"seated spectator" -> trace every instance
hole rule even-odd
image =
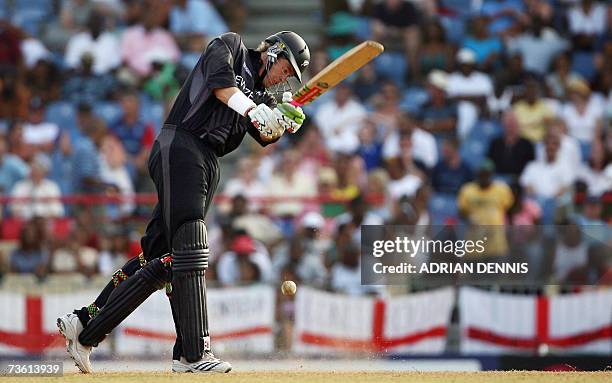
[[[102,144],[107,131],[105,123],[100,118],[95,118],[84,126],[81,126],[83,137],[78,140],[75,144],[72,159],[72,188],[75,193],[95,193],[104,191],[106,186],[101,177],[101,161],[99,148]]]
[[[104,30],[106,22],[104,15],[97,12],[92,12],[89,17],[85,30],[71,37],[67,45],[65,53],[65,60],[67,68],[76,69],[81,65],[83,55],[87,54],[93,58],[93,72],[98,75],[106,74],[120,65],[121,61],[121,56],[117,54],[120,48],[119,41],[115,34]]]
[[[400,106],[401,98],[401,91],[396,83],[392,81],[384,81],[381,86],[380,92],[374,95],[370,101],[374,109],[374,113],[369,116],[375,121],[376,121],[383,135],[387,135],[396,128],[399,123],[400,116],[403,112]]]
[[[155,139],[155,130],[152,124],[146,122],[142,119],[140,111],[140,101],[139,94],[134,90],[128,90],[121,93],[120,102],[122,114],[119,120],[110,125],[110,130],[120,141],[124,147],[128,156],[127,161],[127,165],[133,180],[136,181],[137,178],[148,177],[147,161],[152,146]]]
[[[337,262],[331,267],[330,274],[330,284],[333,291],[340,293],[351,295],[359,295],[374,291],[373,286],[361,285],[361,271],[359,265],[360,250],[358,246],[352,243],[343,246],[338,249],[339,257]]]
[[[575,47],[582,50],[587,49],[593,49],[597,37],[605,33],[607,28],[608,12],[605,5],[593,0],[582,0],[578,3],[567,9],[567,19],[570,33],[573,38]]]
[[[86,276],[90,277],[98,273],[98,269],[99,255],[97,250],[86,245],[86,234],[77,227],[69,236],[66,244],[52,252],[49,264],[50,271],[55,274],[74,273],[80,273]]]
[[[180,57],[180,52],[172,35],[161,27],[160,15],[156,12],[144,12],[142,17],[141,24],[135,25],[126,29],[122,36],[120,53],[122,60],[126,63],[129,70],[139,78],[145,77],[151,74],[154,62],[177,62]]]
[[[579,226],[574,222],[570,222],[569,224],[557,226],[558,233],[553,255],[553,261],[552,270],[554,279],[549,282],[562,281],[566,280],[572,270],[587,263],[588,255],[588,244],[584,239]]]
[[[295,271],[300,281],[309,285],[323,287],[327,276],[327,271],[323,263],[323,259],[321,254],[312,251],[308,251],[302,237],[296,236],[287,243],[278,248],[274,256],[273,263],[276,279],[280,277],[283,269],[290,267]]]
[[[61,73],[59,68],[46,56],[39,59],[27,70],[25,81],[27,86],[33,93],[41,98],[43,102],[48,103],[59,99],[61,94]]]
[[[356,73],[356,77],[353,83],[353,87],[355,94],[361,102],[366,102],[381,90],[381,79],[377,74],[373,63],[368,63]]]
[[[232,242],[230,251],[221,255],[217,263],[216,271],[219,282],[224,286],[230,286],[235,285],[240,281],[247,282],[242,279],[241,264],[247,261],[255,265],[258,273],[258,280],[263,282],[271,280],[272,274],[272,264],[269,255],[263,246],[257,246],[254,240],[247,235],[239,235]]]
[[[381,167],[382,163],[382,153],[383,143],[378,136],[376,124],[370,120],[366,120],[358,134],[359,138],[359,146],[357,150],[357,155],[364,161],[365,167],[368,172],[374,169]]]
[[[463,184],[471,181],[473,177],[471,169],[462,160],[459,151],[459,144],[457,140],[451,139],[445,139],[442,145],[442,159],[434,168],[431,175],[431,184],[435,192],[456,195],[459,191]]]
[[[590,147],[594,139],[600,136],[603,125],[603,118],[604,112],[603,107],[599,99],[591,94],[591,90],[586,82],[582,80],[575,80],[570,82],[568,87],[569,99],[564,105],[561,112],[561,117],[567,126],[569,135],[579,140],[582,148],[582,158],[587,158],[590,151]]]
[[[433,19],[422,26],[423,41],[419,48],[418,58],[417,62],[418,68],[419,78],[423,78],[435,70],[450,72],[453,66],[453,58],[455,54],[455,48],[448,42],[445,31],[439,19]]]
[[[568,42],[558,35],[553,29],[545,28],[541,21],[535,16],[531,21],[529,28],[521,34],[507,41],[507,48],[509,53],[520,53],[523,60],[523,64],[525,69],[538,75],[543,76],[547,73],[554,58],[569,47]]]
[[[13,216],[28,220],[34,217],[58,217],[64,215],[64,208],[60,199],[61,193],[58,185],[46,177],[48,173],[51,162],[46,155],[39,153],[34,158],[31,164],[29,177],[16,183],[11,192],[11,198],[26,200],[13,202],[10,207]]]
[[[18,28],[7,21],[3,19],[0,22],[0,66],[8,68],[16,68],[23,63],[23,54],[21,49],[22,31]]]
[[[515,103],[512,108],[518,122],[520,135],[534,143],[541,141],[546,133],[546,125],[551,121],[554,116],[553,112],[545,100],[540,96],[540,83],[535,79],[531,79],[526,83],[522,99]]]
[[[470,32],[463,42],[463,47],[472,50],[476,55],[476,62],[480,69],[486,72],[490,72],[494,68],[498,61],[499,57],[503,51],[503,44],[500,38],[496,36],[490,36],[488,30],[488,25],[489,23],[486,17],[480,16],[475,16],[470,23]]]
[[[114,76],[110,74],[95,74],[93,71],[93,56],[88,53],[84,53],[81,57],[80,64],[63,83],[62,95],[63,99],[77,104],[82,103],[95,104],[96,102],[109,100],[117,88],[118,83]]]
[[[201,53],[202,49],[210,39],[228,31],[228,27],[211,2],[207,0],[174,0],[169,17],[169,27],[181,49],[191,52],[196,52]]]
[[[544,199],[554,199],[559,197],[568,191],[574,180],[574,174],[567,169],[564,162],[558,160],[558,156],[560,145],[560,138],[556,135],[551,133],[546,136],[544,141],[545,149],[545,158],[532,161],[525,168],[520,178],[520,183],[526,190],[528,194]]]
[[[514,111],[509,110],[504,113],[502,119],[503,129],[503,134],[493,139],[490,144],[487,153],[487,157],[491,159],[495,165],[496,173],[504,176],[518,179],[527,164],[535,159],[535,152],[534,145],[528,140],[519,136],[519,124]]]
[[[360,185],[359,180],[360,172],[356,169],[354,165],[356,158],[345,154],[338,154],[335,159],[334,164],[335,173],[337,174],[337,181],[334,188],[331,193],[331,197],[343,201],[351,200],[357,197],[360,193]]]
[[[118,205],[111,205],[107,210],[107,215],[113,218],[126,217],[131,215],[135,209],[135,205],[133,200],[134,194],[134,186],[128,171],[126,153],[120,141],[115,136],[107,135],[104,138],[100,147],[100,180],[111,188],[121,200]]]
[[[399,117],[396,129],[388,134],[383,145],[383,158],[387,162],[399,157],[401,155],[400,140],[400,136],[410,136],[412,143],[411,152],[414,160],[420,163],[427,168],[432,168],[438,163],[438,152],[435,137],[430,133],[416,126],[414,119],[408,113],[402,113]]]
[[[512,183],[511,188],[513,195],[513,203],[511,207],[508,211],[508,224],[518,226],[536,225],[540,222],[542,211],[537,202],[530,198],[524,195],[524,190],[519,183]],[[513,232],[517,232],[515,229]]]
[[[261,181],[257,179],[257,175],[253,170],[253,158],[249,157],[239,159],[237,167],[237,174],[228,180],[223,190],[223,194],[232,197],[239,195],[243,195],[249,202],[251,212],[252,211],[257,211],[261,203],[251,200],[265,196],[265,186]]]
[[[565,52],[558,55],[555,59],[553,65],[554,71],[546,76],[546,84],[549,96],[553,97],[560,100],[565,100],[568,96],[567,91],[569,85],[578,80],[582,80],[582,76],[578,73],[571,71],[571,56],[570,52]]]
[[[454,72],[449,75],[446,91],[450,98],[459,101],[467,101],[481,110],[485,107],[486,98],[493,94],[493,84],[488,74],[476,70],[476,54],[471,50],[463,48],[458,52],[456,58],[460,70]]]
[[[31,99],[29,106],[29,114],[27,122],[23,126],[23,139],[25,144],[31,145],[45,152],[51,152],[58,137],[60,132],[58,125],[52,122],[46,121],[45,116],[46,108],[42,99],[38,97],[35,97]]]
[[[514,52],[506,55],[503,62],[495,72],[494,78],[496,95],[507,91],[510,95],[510,100],[512,100],[512,96],[520,90],[528,79],[532,76],[524,67],[522,55],[518,52]]]
[[[43,36],[45,44],[53,51],[63,51],[67,43],[72,36],[80,31],[85,29],[92,13],[95,11],[95,2],[84,0],[62,0],[58,20],[51,22],[46,26]]]
[[[8,153],[7,140],[4,134],[0,133],[0,194],[9,194],[17,182],[25,178],[29,172],[29,166],[20,158],[12,154]]]
[[[314,117],[316,123],[323,137],[325,144],[330,151],[335,152],[351,153],[357,150],[359,144],[358,137],[358,133],[366,116],[365,108],[354,98],[350,86],[345,83],[341,83],[335,88],[334,99],[320,106]]]
[[[25,273],[32,273],[41,278],[47,274],[49,255],[48,250],[44,247],[41,234],[36,226],[30,223],[25,223],[21,231],[19,243],[18,247],[13,250],[10,255],[10,268],[11,272],[24,274]]]
[[[567,274],[564,282],[571,284],[592,285],[597,285],[606,286],[610,284],[612,273],[612,267],[609,263],[609,248],[605,245],[590,245],[587,252],[587,260],[585,264],[576,267],[570,270]]]
[[[427,89],[429,96],[429,101],[419,108],[418,119],[423,129],[435,135],[444,137],[455,136],[456,132],[458,113],[457,103],[448,99],[445,91],[448,84],[448,75],[444,72],[436,70],[429,73],[427,80]]]
[[[381,41],[385,41],[391,49],[402,51],[407,53],[411,65],[414,66],[420,38],[419,27],[420,13],[412,3],[399,0],[385,0],[375,4],[373,10],[372,31],[374,40]]]
[[[420,186],[428,179],[422,169],[422,165],[415,162],[412,153],[412,149],[413,145],[411,136],[403,134],[400,138],[400,157],[390,164],[389,169],[392,179],[388,184],[389,194],[394,199],[398,199],[403,196],[413,197]]]
[[[574,175],[579,173],[582,162],[580,143],[577,139],[567,134],[567,128],[563,120],[559,119],[553,119],[548,125],[547,133],[557,137],[560,141],[560,146],[557,155],[557,160],[563,163],[567,172]],[[545,160],[546,156],[545,143],[541,142],[536,145],[536,159],[541,160]]]
[[[8,153],[16,156],[25,161],[30,161],[37,150],[35,146],[28,144],[24,141],[24,133],[23,135],[25,121],[18,119],[9,123],[6,138],[6,143],[8,147]]]
[[[29,114],[28,107],[30,102],[31,92],[26,85],[23,77],[16,67],[8,66],[0,66],[0,119],[26,119]]]
[[[594,141],[592,147],[588,164],[582,164],[580,169],[577,173],[577,179],[586,183],[587,187],[587,191],[589,195],[599,197],[612,190],[612,159],[609,152],[606,152],[603,145],[600,141]]]
[[[105,235],[100,240],[100,248],[98,264],[98,269],[101,275],[109,276],[118,269],[120,268],[128,261],[130,252],[130,243],[129,232],[124,228],[114,225],[106,225]]]

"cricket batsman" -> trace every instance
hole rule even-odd
[[[299,81],[310,60],[309,49],[304,40],[294,32],[284,31],[270,36],[255,49],[247,49],[238,34],[226,33],[213,39],[204,51],[182,88],[154,144],[148,161],[149,173],[156,186],[158,201],[141,242],[143,253],[127,262],[113,277],[93,304],[76,310],[57,319],[59,330],[66,339],[67,350],[82,373],[91,373],[90,353],[96,345],[154,292],[171,283],[170,300],[177,338],[173,352],[172,371],[177,372],[230,372],[231,364],[215,357],[211,351],[207,314],[205,274],[209,253],[205,218],[219,180],[218,158],[236,149],[247,133],[263,146],[275,142],[287,131],[295,133],[306,118],[301,109],[290,104],[290,93],[284,93],[280,104],[266,89],[286,84],[289,77],[295,76]]]

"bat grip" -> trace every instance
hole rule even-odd
[[[296,107],[300,107],[304,105],[294,100],[293,99],[290,103],[294,106]]]

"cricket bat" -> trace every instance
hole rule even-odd
[[[374,41],[368,40],[356,46],[328,65],[311,79],[299,90],[294,94],[292,104],[296,106],[301,106],[309,103],[313,101],[321,95],[348,77],[353,73],[375,58],[384,51],[383,45]]]

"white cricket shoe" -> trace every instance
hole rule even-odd
[[[189,372],[194,373],[209,373],[213,372],[218,373],[228,373],[232,368],[231,364],[215,357],[212,352],[206,351],[201,360],[191,363],[187,362],[183,356],[180,360],[173,360],[172,365],[172,372],[187,373]]]
[[[56,319],[59,330],[66,340],[66,349],[70,356],[74,361],[76,366],[84,373],[92,373],[93,371],[89,358],[92,351],[92,346],[85,346],[79,343],[78,337],[83,328],[83,327],[77,315],[72,313],[70,313]]]

